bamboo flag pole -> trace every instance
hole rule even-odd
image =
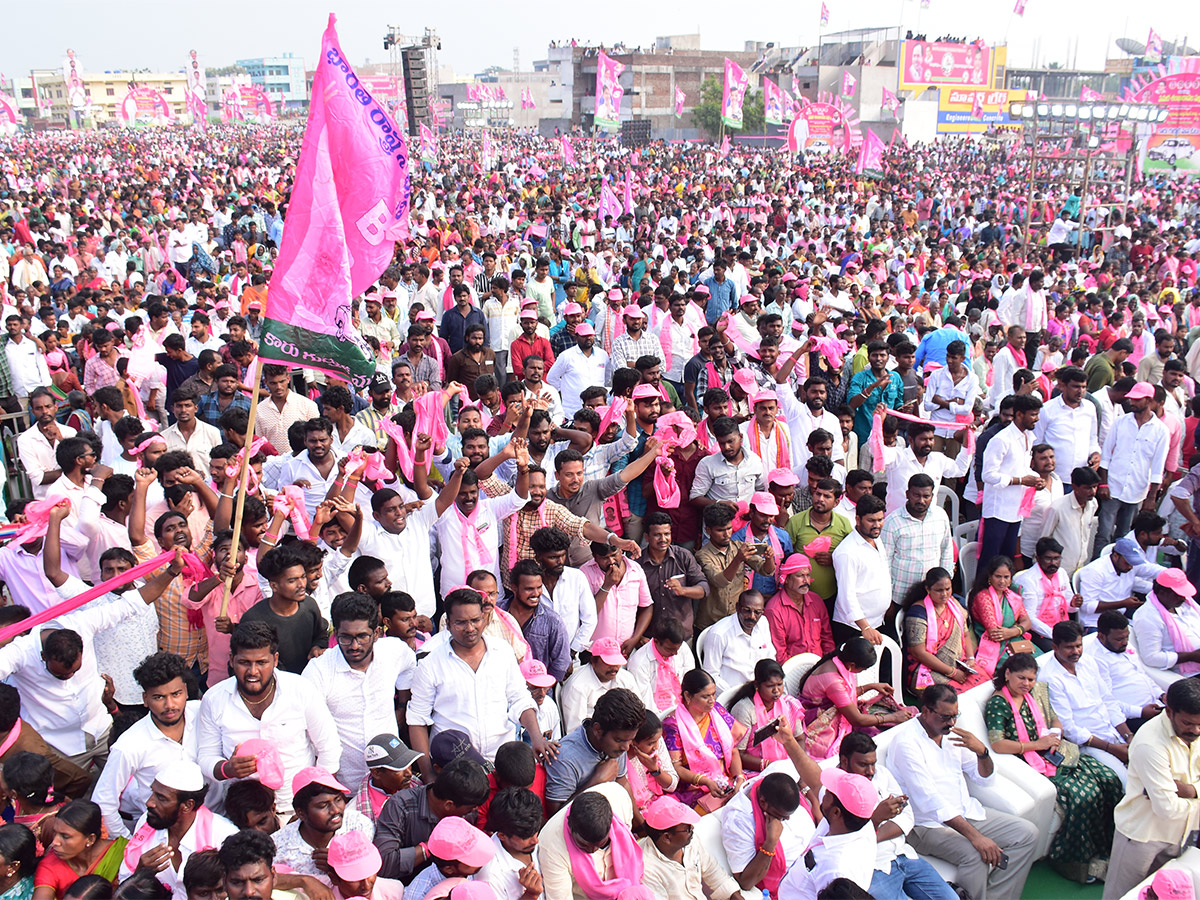
[[[247,493],[250,465],[250,448],[254,437],[263,363],[261,356],[257,356],[254,365],[254,373],[250,382],[252,390],[247,429],[244,441],[241,465],[239,471],[232,530],[231,558],[236,560],[243,522],[244,506]],[[220,617],[227,617],[232,585],[232,576],[224,581]]]

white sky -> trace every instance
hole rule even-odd
[[[343,48],[354,63],[387,61],[381,40],[389,23],[410,34],[421,34],[425,27],[436,27],[443,41],[442,61],[464,76],[493,64],[511,69],[514,47],[519,47],[522,69],[543,56],[549,40],[573,38],[647,46],[659,35],[701,32],[704,49],[740,50],[745,40],[775,41],[779,46],[817,42],[820,0],[764,0],[741,7],[722,0],[698,0],[685,4],[609,0],[601,22],[592,15],[598,4],[502,0],[445,4],[389,4],[359,0],[277,0],[259,3],[254,0],[109,0],[105,4],[75,0],[14,0],[6,6],[0,48],[0,73],[13,77],[35,67],[57,67],[71,46],[88,70],[147,68],[158,72],[182,69],[187,52],[196,48],[205,66],[231,65],[236,59],[296,53],[311,67],[329,11],[336,12]],[[1013,0],[931,0],[931,8],[921,11],[918,0],[826,0],[831,14],[828,31],[901,24],[935,38],[944,34],[1009,43],[1010,66],[1054,61],[1099,69],[1107,56],[1120,56],[1112,41],[1125,35],[1143,42],[1151,26],[1168,41],[1189,36],[1193,45],[1200,44],[1200,14],[1194,4],[1153,0],[1132,4],[1106,0],[1028,0],[1024,19],[1012,15]]]

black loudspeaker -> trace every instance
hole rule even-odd
[[[410,135],[415,136],[419,134],[419,125],[430,124],[431,118],[430,114],[425,51],[420,48],[404,48],[401,53],[405,88],[405,99],[408,117]]]
[[[620,131],[620,142],[623,147],[640,147],[648,145],[651,140],[651,124],[649,120],[632,120],[621,123]]]

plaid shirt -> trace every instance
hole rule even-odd
[[[198,660],[202,671],[207,670],[207,649],[206,634],[201,624],[192,625],[189,619],[189,610],[183,599],[192,584],[185,584],[182,574],[170,582],[161,596],[154,603],[159,620],[158,651],[176,653],[190,665]],[[132,548],[138,563],[146,562],[162,552],[162,548],[149,540]],[[192,551],[202,559],[208,558],[213,539],[211,522],[207,527],[200,545]],[[164,566],[147,575],[150,579],[164,570]]]
[[[250,398],[239,392],[235,393],[233,398],[224,411],[219,408],[219,393],[215,390],[204,394],[199,398],[197,413],[198,418],[210,425],[216,427],[223,412],[234,409],[244,409],[248,411],[250,407]]]
[[[6,334],[1,342],[0,340],[0,397],[9,397],[13,396],[13,385],[10,366],[4,348],[9,340]]]
[[[535,557],[530,545],[531,535],[541,527],[551,527],[559,529],[575,540],[582,540],[582,531],[588,520],[572,513],[563,506],[546,498],[537,510],[530,511],[522,507],[509,519],[503,522],[505,546],[503,550],[503,563],[501,567],[506,588],[511,582],[511,570],[518,560]],[[515,522],[515,553],[512,542]]]
[[[954,561],[950,522],[946,513],[939,506],[931,506],[923,519],[915,519],[904,505],[886,517],[879,540],[889,561],[893,590],[892,603],[900,604],[911,587],[921,581],[930,569],[938,566],[953,572]]]

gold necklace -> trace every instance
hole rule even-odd
[[[248,699],[239,686],[238,690],[239,695],[248,706],[258,706],[270,700],[273,696],[277,682],[273,676],[271,684],[266,695],[262,699],[255,701]]]

